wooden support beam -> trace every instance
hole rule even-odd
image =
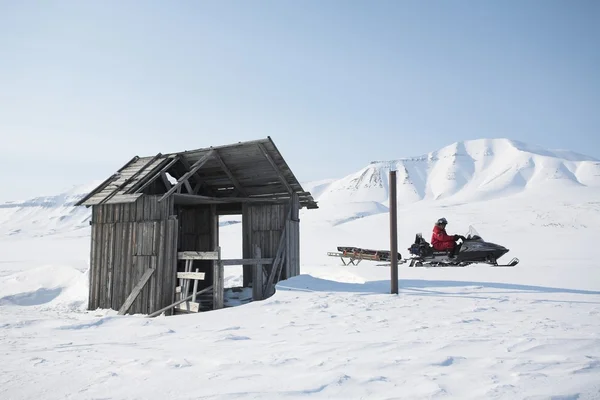
[[[117,315],[123,315],[127,312],[141,292],[144,287],[155,270],[156,269],[152,268],[146,271],[142,276],[140,280],[132,290],[132,291],[123,304],[119,310]]]
[[[190,170],[183,175],[173,187],[158,200],[160,202],[171,195],[186,182],[188,178],[194,174],[212,157],[215,151],[211,150],[206,154],[193,165]]]
[[[253,265],[260,264],[265,265],[272,264],[274,260],[273,258],[254,258],[250,259],[226,259],[222,260],[222,264],[225,266],[242,265]]]
[[[213,310],[220,309],[224,308],[224,270],[223,266],[221,262],[221,247],[217,247],[218,259],[213,261]]]
[[[204,179],[198,174],[198,171],[195,171],[192,175],[196,177],[197,181],[196,184],[193,189],[192,193],[195,194],[205,185]],[[184,167],[189,171],[193,168],[184,157],[181,157],[181,162]],[[213,151],[213,158],[214,156],[214,150],[210,150]],[[210,193],[213,194],[212,190]]]
[[[184,302],[188,301],[194,297],[194,295],[198,296],[197,295],[205,293],[209,291],[214,287],[210,286],[204,289],[203,289],[198,292],[193,293],[185,298],[181,299],[182,300],[177,301],[170,305],[154,312],[146,317],[151,318],[159,315],[163,312],[175,307],[176,306]]]
[[[215,149],[215,158],[219,163],[224,172],[225,172],[233,184],[234,186],[242,196],[247,197],[248,195],[246,191],[239,182],[233,175],[230,169],[225,163],[219,153]]]
[[[252,300],[262,300],[264,297],[263,289],[264,287],[264,280],[265,276],[263,267],[262,263],[257,263],[253,266],[252,289]],[[254,248],[254,257],[257,259],[261,259],[261,250],[259,246],[255,245]]]
[[[285,203],[289,202],[289,198],[273,198],[263,197],[259,198],[239,197],[214,197],[175,193],[173,196],[176,203],[183,204],[220,204],[243,203]]]
[[[262,143],[257,143],[257,145],[265,157],[269,162],[270,163],[277,174],[281,181],[285,186],[290,194],[294,192],[293,188],[291,186],[286,179],[280,169],[269,154],[266,149]]]
[[[189,179],[186,179],[184,182],[184,186],[185,186],[188,193],[189,194],[193,194],[194,192],[189,182]]]

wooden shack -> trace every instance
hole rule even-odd
[[[318,207],[309,192],[305,192],[271,139],[264,139],[175,153],[133,158],[114,174],[79,201],[76,205],[92,207],[89,300],[88,309],[111,308],[121,313],[138,313],[156,315],[163,313],[193,312],[223,308],[224,269],[231,265],[243,265],[243,286],[252,289],[252,300],[261,300],[273,294],[276,282],[300,274],[299,243],[299,209]],[[242,236],[243,259],[235,260],[221,259],[218,216],[237,214],[242,216]]]

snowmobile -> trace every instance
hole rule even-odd
[[[510,250],[503,246],[493,243],[484,241],[474,228],[470,225],[467,235],[458,239],[462,242],[457,244],[458,250],[453,256],[451,250],[443,251],[436,251],[423,237],[421,233],[416,233],[415,242],[408,250],[411,255],[406,261],[409,262],[409,267],[420,267],[424,266],[441,267],[462,267],[472,264],[486,264],[495,267],[515,267],[520,261],[516,257],[506,264],[498,264],[497,260]]]

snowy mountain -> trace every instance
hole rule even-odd
[[[375,202],[388,205],[389,170],[393,168],[397,171],[397,195],[399,204],[408,204],[425,200],[445,200],[461,202],[483,200],[539,189],[549,188],[553,190],[560,190],[583,186],[600,187],[600,161],[588,156],[566,151],[549,151],[519,142],[506,139],[482,139],[455,143],[433,152],[421,156],[388,161],[374,161],[359,171],[327,184],[321,183],[317,186],[319,190],[313,195],[320,203],[333,204],[353,202]]]
[[[436,151],[420,156],[388,161],[374,161],[360,170],[340,179],[327,179],[303,183],[304,189],[311,192],[321,208],[305,213],[307,217],[322,220],[332,225],[336,225],[388,211],[388,175],[391,167],[397,171],[398,187],[398,203],[403,206],[419,202],[442,201],[446,204],[470,202],[500,198],[516,194],[562,191],[577,188],[600,188],[600,161],[591,157],[567,151],[551,151],[508,139],[480,139],[452,144]],[[71,206],[100,183],[95,182],[75,187],[56,196],[40,197],[25,201],[0,204],[0,235],[22,235],[41,236],[58,233],[88,234],[89,210],[83,207],[75,208]],[[224,224],[239,222],[239,217],[228,217]]]

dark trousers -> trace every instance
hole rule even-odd
[[[460,250],[462,243],[460,244],[455,244],[454,248],[451,250],[450,255],[452,256],[456,256]]]

